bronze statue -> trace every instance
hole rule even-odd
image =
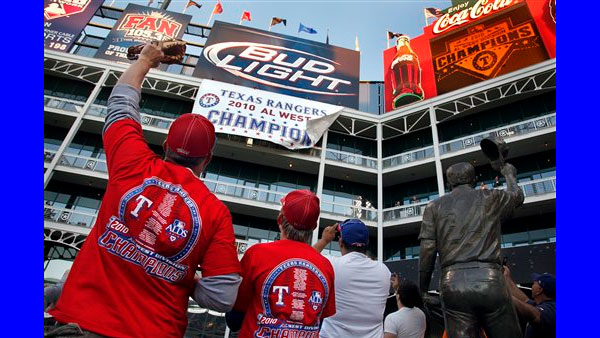
[[[491,162],[494,169],[499,170],[505,178],[507,185],[506,191],[497,189],[491,190],[475,190],[475,170],[471,164],[463,162],[452,165],[445,172],[452,191],[436,200],[429,203],[425,209],[420,234],[420,260],[419,276],[420,288],[426,301],[437,252],[439,255],[441,272],[440,277],[441,301],[445,319],[445,327],[449,338],[477,338],[482,327],[489,338],[503,338],[522,337],[515,310],[503,276],[501,264],[501,222],[510,217],[515,209],[523,203],[524,196],[516,181],[516,167],[504,162],[508,149],[502,140],[496,139],[489,139],[481,142],[482,149]]]

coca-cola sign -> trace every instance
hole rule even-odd
[[[358,109],[359,65],[359,52],[309,40],[222,22],[217,20],[214,25],[193,73],[194,77],[204,78],[278,93]]]
[[[526,6],[517,6],[512,9],[469,26],[449,33],[440,38],[430,41],[430,47],[437,93],[442,94],[483,80],[487,80],[536,63],[546,60],[548,55],[544,47],[538,30]]]
[[[500,11],[520,2],[520,0],[476,0],[472,6],[454,13],[450,12],[446,13],[435,22],[433,29],[434,34],[440,34],[454,27],[457,27],[479,19],[483,17]]]

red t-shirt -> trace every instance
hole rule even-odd
[[[228,210],[189,169],[163,160],[148,148],[140,124],[130,119],[122,119],[110,125],[104,135],[109,177],[108,184],[96,222],[75,260],[56,306],[50,313],[61,323],[75,322],[86,330],[113,337],[183,337],[186,328],[188,301],[194,289],[194,275],[199,264],[203,277],[240,272],[231,217]]]
[[[242,259],[242,281],[234,309],[246,313],[239,334],[239,338],[252,337],[259,337],[281,338],[286,337],[317,338],[321,319],[335,314],[334,272],[331,263],[308,244],[289,240],[282,240],[270,243],[254,245],[247,250]]]

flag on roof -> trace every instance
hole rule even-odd
[[[244,11],[242,14],[241,21],[248,20],[246,21],[251,21],[251,15],[249,11]]]
[[[315,34],[318,32],[312,28],[305,26],[301,23],[300,23],[298,32],[306,32],[310,34]]]
[[[186,4],[186,8],[193,6],[198,7],[196,8],[201,8],[202,6],[203,5],[199,4],[196,2],[192,0],[188,0],[188,3]]]
[[[428,18],[438,18],[442,16],[443,14],[441,10],[437,8],[426,8],[424,9],[425,13],[425,17]]]
[[[221,14],[223,11],[223,7],[220,1],[218,1],[218,2],[215,6],[213,10],[212,14]]]
[[[284,26],[286,26],[287,20],[282,18],[277,17],[273,17],[270,24],[270,27],[274,26],[280,23],[283,23]]]
[[[396,33],[389,31],[387,31],[387,34],[388,40],[391,39],[396,38],[394,37],[399,37],[403,35],[402,33]]]

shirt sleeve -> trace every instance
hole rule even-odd
[[[228,274],[226,275],[221,275],[201,278],[196,284],[193,295],[194,300],[202,307],[221,312],[226,312],[231,310],[237,296],[239,286],[242,278],[237,274]]]
[[[108,175],[112,178],[130,174],[136,170],[139,166],[140,160],[158,157],[148,146],[144,138],[140,122],[139,105],[138,103],[141,95],[139,90],[129,85],[121,84],[117,84],[113,89],[108,101],[108,112],[103,130],[103,141],[107,159]]]
[[[393,317],[393,313],[391,313],[385,318],[384,325],[384,332],[391,333],[397,335],[398,329],[397,323],[394,319]]]
[[[253,283],[254,279],[252,273],[253,269],[252,265],[254,253],[254,247],[249,247],[242,258],[241,263],[241,270],[242,282],[238,290],[238,294],[233,310],[240,312],[245,313],[250,306],[252,301],[253,295]]]
[[[546,306],[546,304],[541,304],[535,307],[540,311],[540,323],[538,324],[540,327],[549,328],[554,327],[556,324],[556,319],[555,308],[551,306]]]
[[[335,315],[336,311],[335,300],[335,281],[333,271],[333,266],[332,269],[332,277],[328,284],[330,284],[329,297],[326,304],[321,316],[321,320],[328,317]]]
[[[214,219],[219,222],[213,232],[213,236],[208,241],[208,247],[204,255],[201,259],[200,265],[203,277],[208,277],[217,275],[232,274],[239,274],[241,270],[240,263],[237,256],[237,250],[236,248],[231,215],[226,207],[222,205],[221,212]]]

